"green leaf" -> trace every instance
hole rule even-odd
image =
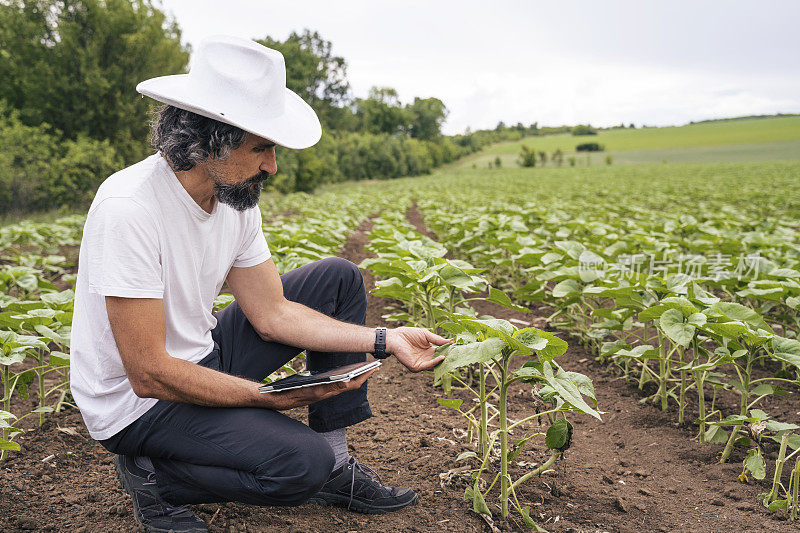
[[[751,423],[758,422],[758,418],[754,417],[750,417],[739,415],[729,415],[724,419],[719,421],[715,421],[707,422],[708,426],[741,426],[747,423]]]
[[[439,270],[439,276],[446,285],[453,286],[460,289],[465,290],[473,286],[472,277],[461,270],[448,264]]]
[[[453,399],[439,398],[435,401],[440,405],[454,409],[460,411],[460,407],[463,403],[463,399]]]
[[[703,326],[704,330],[729,339],[737,339],[747,331],[747,327],[741,322],[726,322],[724,323],[708,323]]]
[[[771,385],[765,384],[760,384],[751,390],[751,395],[758,396],[773,394],[775,390]]]
[[[502,350],[505,346],[505,342],[501,339],[496,337],[491,337],[483,341],[453,346],[444,361],[440,363],[434,368],[435,382],[437,383],[441,380],[443,376],[459,368],[476,363],[482,363],[493,360],[501,354]]]
[[[566,252],[568,256],[575,260],[579,259],[581,253],[585,250],[585,246],[579,242],[573,241],[555,241],[555,247],[562,250]]]
[[[214,299],[213,306],[214,311],[219,311],[225,308],[236,300],[232,294],[220,294]]]
[[[644,323],[654,320],[658,319],[668,308],[668,307],[660,304],[648,308],[640,312],[637,318],[639,322]]]
[[[752,448],[748,453],[743,463],[746,470],[750,472],[755,479],[762,480],[766,477],[766,463],[759,449],[757,448]]]
[[[19,451],[21,449],[19,444],[14,442],[8,441],[4,439],[0,438],[0,450]]]
[[[709,308],[720,312],[733,321],[740,321],[749,324],[757,329],[762,329],[772,334],[772,330],[757,312],[750,308],[734,302],[717,302]]]
[[[570,422],[563,418],[557,418],[551,425],[546,432],[545,441],[546,446],[551,449],[562,452],[569,448],[571,443],[573,428]]]
[[[18,315],[20,312],[28,312],[29,310],[36,309],[44,308],[45,306],[43,302],[39,301],[14,301],[16,302],[9,303],[6,308],[9,311],[16,311]]]
[[[519,330],[514,333],[514,338],[518,341],[530,348],[535,350],[540,360],[545,361],[550,361],[566,353],[568,346],[567,342],[551,333],[532,327],[528,327]],[[546,345],[542,347],[541,339],[546,340]]]
[[[489,289],[489,294],[487,300],[491,301],[504,307],[522,312],[530,312],[527,308],[514,304],[511,300],[508,295],[501,291],[495,288],[491,287]]]
[[[51,342],[54,342],[60,345],[65,346],[69,346],[70,340],[69,338],[65,338],[45,325],[35,325],[34,328],[35,331],[44,338]]]
[[[27,354],[24,350],[12,351],[8,356],[0,356],[0,365],[9,366],[18,363],[20,363],[25,360]]]
[[[561,399],[575,408],[580,411],[601,420],[600,415],[583,400],[581,393],[577,386],[570,380],[568,375],[559,367],[552,362],[544,362],[542,365],[542,375],[550,386],[555,389]],[[557,370],[556,374],[553,374],[553,365]]]
[[[720,426],[711,426],[706,430],[705,437],[705,441],[709,443],[725,443],[728,438],[727,432],[723,430]]]
[[[687,323],[696,326],[703,326],[707,321],[707,316],[702,313],[694,313],[687,318]]]
[[[488,318],[490,319],[461,319],[460,323],[464,325],[470,331],[476,333],[481,332],[487,337],[496,337],[502,339],[511,350],[515,351],[519,355],[528,355],[532,352],[529,347],[517,340],[512,336],[517,329],[509,322],[502,319]]]
[[[41,300],[47,304],[49,308],[65,311],[73,309],[74,296],[74,292],[70,289],[64,291],[52,293],[46,293],[41,296]]]
[[[630,349],[619,349],[616,354],[621,357],[626,357],[643,360],[660,358],[658,349],[648,344],[644,345],[638,345]]]
[[[478,457],[476,452],[472,451],[468,451],[461,453],[456,459],[457,462],[471,458],[476,458]]]
[[[16,311],[7,311],[0,313],[0,327],[2,327],[14,329],[18,329],[22,324],[24,320],[23,318],[17,318],[21,315]]]
[[[537,525],[534,521],[530,516],[530,506],[525,506],[519,509],[523,519],[525,526],[531,529],[535,532],[540,533],[548,533],[546,530]]]
[[[572,279],[565,279],[554,286],[552,293],[553,298],[561,298],[567,296],[571,294],[579,293],[581,291],[580,286],[576,280]]]
[[[55,367],[70,366],[69,354],[63,352],[57,351],[52,351],[49,355],[49,362],[51,366]]]
[[[661,303],[669,308],[681,311],[683,315],[687,317],[695,313],[699,312],[699,310],[691,301],[684,297],[680,296],[673,296],[662,299]]]
[[[524,328],[514,333],[513,337],[523,344],[534,350],[542,350],[547,346],[548,342],[545,338],[539,335],[540,331],[536,328]]]
[[[673,341],[674,343],[684,347],[688,347],[694,337],[696,329],[695,326],[683,323],[684,315],[678,309],[669,309],[662,314],[659,319],[659,325],[669,339]]]
[[[486,503],[480,490],[474,488],[473,493],[473,511],[480,514],[485,514],[491,517],[492,515]]]
[[[772,339],[772,343],[774,352],[772,353],[773,357],[790,365],[791,365],[800,370],[800,341],[783,337],[777,336]]]
[[[787,423],[777,421],[773,420],[766,421],[766,429],[769,431],[779,433],[791,430],[795,430],[800,428],[797,424]]]
[[[474,331],[483,331],[481,332],[492,334],[492,336],[501,336],[497,334],[503,334],[507,336],[512,336],[516,330],[516,329],[508,320],[492,318],[476,319],[470,317],[461,321],[466,327],[471,328],[469,327],[478,328]]]
[[[788,499],[781,500],[776,500],[769,503],[768,508],[770,512],[775,512],[781,510],[788,511],[789,505]]]

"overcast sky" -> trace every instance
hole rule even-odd
[[[800,0],[702,0],[658,2],[637,0],[529,1],[494,0],[424,1],[303,1],[297,2],[262,0],[161,0],[163,9],[174,16],[183,31],[183,39],[194,47],[206,36],[220,33],[252,38],[285,39],[291,31],[315,30],[332,43],[334,54],[345,57],[353,95],[363,98],[373,85],[396,88],[403,102],[432,95],[442,100],[450,111],[444,130],[449,134],[495,126],[498,122],[549,125],[588,123],[599,126],[619,124],[677,125],[708,118],[800,111]]]

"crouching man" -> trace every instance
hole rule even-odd
[[[322,371],[365,360],[367,351],[380,357],[392,353],[412,372],[430,369],[441,360],[433,351],[447,340],[419,328],[376,329],[365,327],[366,299],[362,276],[353,263],[333,257],[278,275],[264,236],[257,202],[264,180],[277,171],[275,145],[301,150],[318,142],[322,130],[314,111],[286,86],[283,55],[248,40],[220,37],[202,43],[189,74],[156,78],[141,83],[136,90],[165,104],[153,126],[152,143],[159,152],[109,177],[100,187],[88,213],[80,250],[71,360],[72,391],[91,435],[114,454],[118,479],[132,498],[135,517],[148,531],[206,531],[205,524],[191,513],[188,503],[236,501],[259,505],[297,505],[309,501],[373,513],[390,512],[417,502],[412,489],[383,486],[373,471],[348,454],[345,428],[370,417],[365,374],[352,381],[270,394],[259,393],[260,381],[305,348],[309,371]],[[226,280],[236,301],[216,315],[212,313],[213,300]],[[308,405],[308,427],[278,411]]]

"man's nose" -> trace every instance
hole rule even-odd
[[[277,171],[277,165],[275,149],[276,148],[272,147],[264,151],[264,158],[259,168],[273,176]]]

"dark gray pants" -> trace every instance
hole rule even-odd
[[[133,423],[101,444],[113,453],[148,456],[152,460],[160,493],[171,504],[237,501],[259,505],[298,505],[304,502],[326,482],[334,463],[333,453],[326,440],[316,433],[342,428],[370,418],[371,412],[367,399],[365,383],[360,389],[346,392],[309,406],[309,427],[274,410],[255,408],[220,408],[161,401]],[[366,295],[361,274],[354,264],[341,258],[327,258],[281,275],[286,298],[303,304],[342,321],[363,324],[366,316]],[[224,372],[260,381],[299,353],[300,348],[261,340],[235,302],[216,315],[218,323],[212,332],[216,347],[199,364]],[[332,353],[310,352],[307,357],[307,368],[312,371],[322,371],[367,359],[365,353]]]

